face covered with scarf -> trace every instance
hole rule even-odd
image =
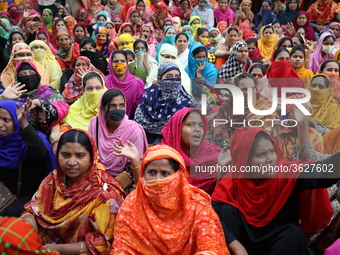
[[[25,89],[29,92],[34,90],[38,88],[40,84],[41,78],[37,70],[33,64],[29,62],[20,62],[16,67],[16,72],[17,82],[20,82],[21,84],[25,84]]]
[[[96,41],[97,45],[101,46],[102,45],[108,40],[109,40],[109,36],[107,28],[103,26],[100,26],[96,28],[95,33]]]
[[[171,62],[167,62],[159,66],[158,73],[158,86],[162,93],[161,94],[162,99],[166,100],[170,100],[172,98],[176,98],[176,94],[177,96],[180,91],[181,87],[181,75],[179,67],[175,63]]]
[[[121,34],[118,38],[118,48],[122,50],[127,49],[129,49],[133,51],[133,44],[135,40],[134,39],[130,34]]]
[[[63,30],[58,31],[57,36],[58,46],[65,50],[71,49],[72,43],[71,37],[67,31],[62,29]]]
[[[27,44],[23,43],[18,43],[13,47],[12,52],[12,57],[15,64],[15,65],[23,61],[33,62],[33,55],[31,50]]]
[[[91,64],[90,60],[86,57],[82,56],[78,56],[73,63],[72,68],[71,68],[74,72],[74,77],[77,82],[80,82],[82,79],[82,72],[87,72],[90,70]]]

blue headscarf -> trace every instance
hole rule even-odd
[[[208,57],[208,53],[205,47],[205,46],[198,42],[196,42],[191,46],[188,57],[188,64],[185,70],[188,74],[191,79],[196,78],[196,73],[198,68],[196,64],[204,62],[207,64],[202,72],[202,76],[205,78],[217,78],[218,76],[218,71],[215,65],[209,62],[208,61],[207,59],[203,60],[196,60],[193,53],[197,48],[202,47],[205,49],[207,55]]]
[[[176,35],[171,35],[164,37],[161,43],[157,44],[156,49],[156,58],[155,58],[157,62],[159,61],[158,56],[159,56],[159,52],[161,48],[161,46],[165,43],[171,44],[171,45],[175,46],[175,39]],[[164,31],[164,35],[165,35],[168,29],[171,28],[175,29],[177,35],[177,29],[173,26],[169,26],[167,27],[166,27]]]
[[[145,130],[147,132],[155,134],[161,134],[161,130],[171,117],[174,114],[179,110],[188,107],[197,107],[197,103],[192,96],[187,93],[181,83],[180,78],[176,78],[168,79],[166,78],[158,83],[158,86],[151,86],[146,92],[137,108],[135,115],[135,121],[141,125]],[[161,77],[168,72],[174,70],[180,71],[179,67],[174,62],[166,62],[159,67],[157,76]]]
[[[279,24],[286,25],[288,23],[292,22],[297,14],[300,12],[299,7],[299,0],[296,0],[297,4],[297,9],[295,11],[291,11],[289,8],[289,5],[292,0],[288,0],[287,6],[285,10],[280,13],[278,20],[281,23]]]
[[[21,125],[17,117],[17,111],[16,104],[23,105],[23,103],[10,100],[5,100],[0,102],[0,108],[2,108],[9,112],[14,123],[14,132],[5,136],[0,136],[0,166],[5,168],[12,169],[19,169],[20,159],[24,163],[28,160],[28,146],[24,142],[21,137],[20,132]],[[44,142],[48,152],[45,158],[46,167],[47,173],[48,173],[56,169],[56,161],[55,156],[52,150],[51,146],[46,137],[43,133],[37,131],[38,134]]]
[[[192,34],[193,32],[193,28],[191,26],[187,25],[186,25],[182,27],[182,31],[183,33],[184,29],[189,28],[192,32],[192,33],[186,32],[184,32],[188,35],[189,39],[189,45],[193,44],[194,42],[194,36]]]

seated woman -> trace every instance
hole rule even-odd
[[[281,88],[286,88],[290,87],[297,88],[305,88],[304,82],[293,69],[290,60],[290,56],[288,50],[285,48],[278,48],[274,53],[271,58],[272,62],[267,71],[267,77],[269,78],[269,82],[272,88],[278,88],[278,95],[281,99]],[[292,93],[287,93],[287,96],[292,96]]]
[[[258,46],[260,53],[260,54],[263,59],[271,57],[275,49],[275,46],[277,42],[277,35],[273,26],[269,25],[266,26],[262,28],[264,29],[262,30],[261,37],[258,41]],[[265,62],[269,62],[267,61],[265,60]]]
[[[78,130],[70,130],[62,135],[59,141],[57,152],[57,168],[44,179],[34,197],[25,206],[25,212],[20,216],[36,228],[39,234],[42,243],[46,249],[56,250],[60,252],[67,251],[76,254],[90,253],[95,254],[108,254],[111,248],[111,244],[113,240],[113,230],[119,208],[121,206],[125,193],[122,189],[121,185],[104,170],[98,160],[98,152],[94,141],[91,135],[84,131]]]
[[[149,50],[149,53],[152,58],[155,58],[156,56],[156,47],[158,43],[157,40],[154,35],[155,33],[155,32],[152,26],[147,24],[143,24],[140,30],[140,35],[139,37],[147,42]],[[138,0],[141,1],[142,3],[142,0]]]
[[[331,86],[329,78],[324,74],[315,74],[311,80],[308,89],[311,93],[311,97],[310,102],[312,106],[312,117],[315,121],[319,122],[329,129],[334,129],[340,126],[340,111],[339,102],[334,99],[334,93]]]
[[[260,28],[267,25],[272,24],[277,20],[277,16],[276,15],[272,10],[272,1],[270,0],[263,0],[262,3],[261,7],[260,12],[257,13],[254,18],[254,28],[255,32],[259,32]]]
[[[298,35],[296,35],[293,37],[292,38],[293,46],[299,45],[303,45],[305,44],[305,40],[302,36],[297,34]]]
[[[148,88],[152,85],[154,81],[158,80],[158,70],[161,65],[168,62],[172,62],[176,64],[179,67],[181,76],[182,83],[185,89],[189,94],[190,92],[190,78],[185,70],[183,65],[181,65],[178,59],[177,54],[178,56],[178,51],[176,47],[166,43],[164,43],[161,47],[159,51],[158,58],[158,68],[152,69],[146,80],[146,88]]]
[[[234,27],[229,27],[231,28],[228,28],[225,34],[225,41],[221,46],[217,47],[215,54],[215,55],[217,58],[216,62],[217,67],[219,67],[223,64],[225,63],[231,53],[232,50],[235,44],[241,39],[239,33],[238,29]],[[218,59],[221,58],[220,60]]]
[[[256,39],[255,38],[251,38],[245,41],[248,46],[248,54],[250,59],[254,62],[261,62],[262,58],[258,47],[258,43]]]
[[[286,5],[286,9],[282,11],[281,12],[278,18],[278,21],[281,23],[279,24],[285,25],[288,23],[292,22],[294,18],[300,11],[300,1],[298,0],[288,0],[287,4]]]
[[[137,65],[136,60],[136,56],[134,52],[128,48],[127,48],[124,50],[127,54],[129,65],[129,70],[131,74],[141,79],[145,85],[147,75],[145,71],[141,66]]]
[[[8,60],[10,58],[12,50],[14,45],[18,43],[25,43],[24,37],[22,32],[21,28],[17,30],[13,30],[13,31],[9,33],[9,36],[6,43],[5,48],[5,56]]]
[[[78,128],[87,131],[90,120],[94,117],[98,115],[98,106],[101,98],[106,89],[103,78],[98,72],[90,71],[85,74],[82,78],[81,82],[83,87],[84,94],[71,105],[67,116],[63,119],[63,123],[70,125],[73,129]]]
[[[142,126],[146,133],[149,144],[158,144],[162,138],[161,131],[170,118],[179,110],[190,106],[197,107],[196,102],[191,95],[187,93],[182,85],[180,75],[180,68],[174,63],[168,62],[161,65],[158,69],[158,82],[157,86],[152,86],[146,90],[146,93],[137,107],[134,120]]]
[[[326,0],[327,1],[321,0],[317,0],[317,1],[310,5],[307,11],[307,12],[310,16],[310,21],[316,24],[320,25],[324,25],[329,23],[334,20],[335,14],[335,10],[337,9],[337,5],[334,1]]]
[[[80,44],[82,39],[85,37],[86,37],[87,31],[85,26],[81,24],[76,24],[74,27],[73,32],[75,41],[79,44]]]
[[[128,68],[128,61],[126,52],[122,50],[115,50],[111,55],[109,59],[109,63],[108,67],[109,71],[109,75],[105,76],[105,85],[108,89],[115,88],[119,89],[123,92],[127,102],[126,109],[126,114],[129,118],[133,118],[134,113],[144,93],[144,84],[142,80],[130,74]]]
[[[32,52],[30,48],[27,44],[23,43],[16,43],[13,48],[10,59],[6,67],[3,71],[1,75],[1,81],[2,85],[4,88],[8,87],[11,83],[15,81],[15,71],[14,71],[17,64],[23,61],[27,61],[31,62],[35,65],[38,70],[40,75],[41,75],[41,83],[45,85],[49,85],[49,78],[46,71],[44,67],[36,61],[34,59]]]
[[[235,44],[231,53],[226,63],[222,65],[219,71],[219,78],[221,78],[228,82],[237,74],[247,71],[252,63],[252,62],[249,58],[248,47],[246,43],[241,41],[240,41]]]
[[[49,78],[50,86],[51,86],[59,90],[60,86],[60,79],[62,75],[62,72],[59,64],[56,60],[54,55],[51,51],[47,44],[40,40],[35,40],[30,43],[29,47],[30,47],[33,53],[35,61],[36,61],[42,65],[45,69],[47,73]]]
[[[58,31],[56,37],[58,44],[58,50],[55,57],[58,62],[60,65],[62,71],[65,72],[67,67],[69,69],[73,62],[80,54],[79,51],[79,44],[75,42],[73,42],[73,38],[70,35],[67,30],[62,29]]]
[[[175,149],[165,145],[157,145],[148,149],[143,158],[140,169],[140,180],[135,191],[129,195],[120,209],[114,231],[114,238],[112,254],[132,254],[155,253],[155,251],[164,251],[165,246],[168,254],[193,254],[198,255],[209,254],[228,255],[229,251],[226,247],[222,228],[217,216],[211,207],[209,195],[188,183],[189,178],[183,158]],[[132,158],[139,158],[138,150],[132,145],[124,145],[115,147],[120,156],[128,156]]]
[[[128,167],[130,172],[132,170],[136,184],[138,180],[138,175],[137,166],[139,166],[139,157],[131,160],[125,157],[118,157],[113,153],[114,151],[112,145],[121,141],[125,142],[129,141],[135,144],[141,156],[146,150],[148,145],[144,130],[140,125],[133,121],[128,119],[126,114],[127,104],[123,92],[117,89],[110,89],[104,93],[98,108],[98,117],[94,117],[90,122],[89,126],[89,130],[97,144],[100,156],[100,161],[109,174],[115,177],[124,171]]]
[[[106,60],[100,53],[96,48],[96,44],[94,40],[93,40],[89,37],[84,37],[80,44],[80,56],[83,56],[88,58],[93,65],[105,75],[109,74],[108,73],[107,66],[108,64]]]
[[[243,127],[236,130],[231,143],[231,158],[227,156],[221,164],[226,166],[231,163],[236,169],[235,173],[228,173],[217,186],[212,197],[214,208],[221,220],[226,236],[226,240],[231,251],[235,252],[239,251],[245,254],[294,254],[299,255],[308,253],[307,241],[306,237],[327,226],[333,214],[325,188],[333,185],[340,176],[338,170],[335,179],[319,177],[324,173],[315,173],[312,178],[309,173],[303,171],[275,172],[254,172],[242,173],[238,170],[246,167],[261,168],[261,164],[274,167],[284,167],[292,169],[296,167],[307,169],[308,164],[304,166],[295,162],[282,159],[280,150],[274,139],[261,128],[253,127]],[[338,154],[326,160],[317,163],[322,164],[332,164],[337,167],[340,163]],[[301,222],[301,228],[299,224],[299,218]]]
[[[116,49],[114,44],[112,40],[115,38],[110,38],[110,36],[107,29],[103,26],[98,26],[95,30],[94,35],[95,33],[96,43],[97,47],[96,48],[102,55],[104,58],[108,58],[112,52]]]
[[[127,34],[121,34],[118,38],[118,49],[123,50],[129,48],[127,49],[133,50],[133,44],[135,40],[134,39],[131,35]]]
[[[301,45],[297,45],[295,46],[294,46],[290,53],[290,60],[292,68],[298,75],[300,78],[304,79],[305,88],[306,87],[307,87],[309,79],[313,77],[314,73],[310,70],[305,67],[310,65],[308,61],[306,60],[310,58],[310,51],[307,51],[307,54],[305,48]]]
[[[249,67],[248,72],[249,73],[255,77],[257,81],[256,88],[256,89],[259,93],[265,97],[270,101],[272,101],[273,91],[272,93],[272,88],[269,83],[266,73],[266,68],[263,64],[259,63],[255,63]]]
[[[37,35],[35,39],[38,40],[45,42],[50,49],[52,53],[52,54],[56,54],[57,51],[52,44],[50,38],[50,34],[46,31],[40,31]]]
[[[175,45],[178,51],[178,59],[181,64],[186,67],[188,63],[188,56],[190,51],[188,45],[189,47],[189,37],[186,33],[180,32],[182,33],[178,33],[175,38]]]
[[[196,167],[216,166],[218,157],[221,149],[216,145],[205,140],[208,133],[208,123],[206,117],[202,115],[200,110],[192,108],[185,108],[176,112],[162,130],[162,134],[164,138],[160,143],[170,146],[180,153],[184,160],[187,172],[190,176],[189,183],[198,188],[202,189],[210,195],[213,193],[215,187],[218,173],[212,173],[195,171]]]
[[[271,121],[265,121],[268,119],[278,119],[278,113],[274,110],[272,114],[268,115],[257,115],[252,113],[249,109],[248,105],[245,104],[244,115],[233,115],[233,103],[234,99],[232,95],[225,101],[224,101],[218,112],[216,119],[221,119],[229,121],[227,124],[217,124],[213,131],[214,137],[215,140],[224,147],[225,144],[229,145],[236,128],[240,127],[240,122],[242,123],[244,119],[247,125],[248,120],[254,120],[250,122],[252,126],[259,126],[266,127],[271,125]],[[242,90],[245,96],[245,103],[248,100],[248,96],[252,96],[253,107],[258,110],[267,110],[271,109],[272,103],[258,92],[255,90],[257,81],[251,74],[246,73],[242,73],[234,78],[234,83],[238,88]],[[253,90],[252,95],[248,95],[247,88],[252,88]]]
[[[335,45],[334,47],[335,42],[335,38],[332,32],[326,31],[325,31],[320,35],[315,52],[311,54],[310,60],[309,69],[315,73],[319,70],[320,65],[325,61],[331,59],[333,59],[333,51],[335,51]]]
[[[328,76],[330,80],[331,84],[334,93],[334,97],[339,103],[340,101],[340,84],[339,80],[340,66],[336,61],[330,60],[326,60],[326,61],[322,63],[319,69],[318,73],[322,73]]]
[[[153,70],[154,68],[158,68],[158,64],[154,58],[149,54],[149,50],[148,45],[146,41],[142,39],[137,39],[133,44],[133,46],[135,54],[136,61],[136,65],[142,67],[145,71],[146,75],[149,76],[152,69]]]
[[[289,49],[293,48],[293,43],[291,38],[289,37],[283,37],[279,39],[276,46],[276,50],[278,48],[285,48],[289,50]]]
[[[55,158],[50,145],[45,135],[34,130],[27,120],[28,116],[26,116],[29,109],[32,105],[31,100],[24,104],[9,100],[0,101],[0,178],[11,192],[16,195],[18,199],[3,210],[0,214],[2,216],[12,216],[19,217],[23,209],[24,204],[30,200],[38,188],[41,182],[55,166]]]
[[[100,71],[93,66],[88,58],[81,56],[79,56],[74,60],[72,65],[71,68],[74,72],[72,76],[70,78],[67,84],[65,84],[65,89],[64,89],[62,94],[65,101],[70,104],[74,103],[76,100],[82,96],[84,91],[83,89],[82,78],[85,73],[91,71],[95,71],[99,73],[100,73],[100,75],[104,76]]]

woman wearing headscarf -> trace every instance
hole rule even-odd
[[[50,83],[50,87],[51,86],[59,90],[60,83],[60,79],[62,75],[62,72],[59,64],[56,60],[49,47],[43,41],[39,40],[35,40],[31,42],[29,46],[33,53],[34,59],[44,67],[48,75]]]
[[[185,89],[189,94],[190,92],[190,79],[188,75],[185,71],[184,69],[185,67],[181,65],[178,59],[177,54],[178,56],[178,51],[176,47],[166,43],[161,46],[158,56],[158,67],[167,62],[172,62],[176,64],[179,67],[181,76],[181,81]],[[150,87],[154,81],[158,79],[158,69],[160,68],[154,69],[152,69],[147,79],[146,84],[146,88]]]
[[[298,74],[300,78],[304,79],[305,87],[307,87],[308,81],[309,79],[313,77],[314,73],[310,70],[306,68],[306,61],[309,57],[310,56],[306,55],[306,52],[305,48],[301,45],[298,45],[294,46],[290,53],[290,60],[292,67],[297,74]],[[309,53],[307,53],[307,54],[311,54]]]
[[[65,101],[69,103],[70,104],[74,103],[78,98],[82,96],[84,92],[82,82],[82,78],[83,74],[90,71],[94,71],[100,73],[100,75],[105,76],[101,73],[102,72],[93,66],[88,58],[83,56],[78,56],[74,61],[71,67],[74,73],[73,74],[66,85],[64,90],[62,94]]]
[[[191,5],[189,0],[181,0],[180,2],[180,6],[174,8],[171,13],[173,17],[179,17],[181,20],[186,19],[184,20],[189,20],[192,13]]]
[[[131,17],[130,16],[133,10],[138,10],[140,12],[141,18],[143,22],[149,21],[153,13],[152,12],[150,8],[150,7],[147,6],[145,0],[137,0],[135,6],[131,6],[128,11],[127,13],[127,17]]]
[[[140,39],[142,39],[146,41],[148,45],[149,53],[152,58],[155,58],[156,54],[156,47],[158,43],[158,42],[154,35],[155,32],[152,26],[147,24],[143,24],[140,30]]]
[[[100,156],[100,161],[106,170],[110,175],[115,177],[123,172],[127,167],[129,168],[133,167],[132,172],[135,173],[135,170],[139,170],[135,163],[140,162],[140,158],[138,157],[131,160],[126,157],[120,157],[116,155],[113,145],[115,143],[120,145],[120,140],[124,143],[129,141],[133,143],[140,155],[143,155],[147,149],[148,145],[144,130],[139,124],[132,120],[130,120],[126,114],[128,103],[125,99],[123,92],[117,89],[108,89],[103,95],[98,106],[98,116],[91,119],[89,126],[89,131],[92,135],[97,145]],[[138,180],[138,176],[134,176],[134,180]]]
[[[30,48],[27,44],[23,43],[18,43],[14,45],[10,59],[6,67],[3,71],[1,75],[1,81],[2,85],[4,88],[8,87],[11,83],[11,82],[15,81],[15,68],[17,64],[23,61],[27,61],[32,62],[37,69],[38,69],[39,73],[41,76],[41,83],[45,85],[49,85],[49,78],[46,71],[44,67],[36,61],[34,59],[33,54]]]
[[[122,11],[124,7],[118,2],[120,1],[107,1],[107,3],[104,8],[104,12],[105,10],[108,14],[108,17],[110,17],[111,21],[115,15],[119,15],[121,11]]]
[[[113,51],[115,50],[115,46],[112,40],[111,39],[107,29],[103,26],[99,26],[95,29],[96,45],[97,45],[96,49],[101,53],[104,58],[108,58]]]
[[[311,92],[311,97],[310,102],[312,106],[312,117],[315,121],[319,122],[329,129],[334,129],[340,126],[340,108],[339,104],[335,98],[334,100],[334,93],[328,77],[324,74],[317,74],[312,77],[308,90]]]
[[[122,34],[130,34],[131,36],[135,36],[135,31],[133,27],[130,23],[122,23],[120,27],[118,33],[119,37]]]
[[[251,10],[252,5],[252,1],[250,0],[242,0],[241,4],[240,5],[240,11],[236,13],[234,20],[233,26],[234,25],[238,26],[245,18],[248,18],[252,23],[254,18],[254,14]]]
[[[122,50],[127,49],[133,50],[133,44],[135,40],[130,34],[121,34],[118,38],[118,49]]]
[[[300,11],[299,6],[300,8],[300,1],[298,0],[288,0],[287,5],[285,10],[281,12],[278,18],[278,22],[279,21],[281,25],[285,25],[293,21],[296,16]]]
[[[66,250],[81,254],[85,253],[104,254],[108,254],[111,248],[111,244],[113,240],[113,230],[119,208],[123,200],[126,195],[118,181],[111,177],[103,168],[99,161],[97,148],[91,135],[87,132],[76,129],[64,133],[59,140],[57,151],[57,168],[45,178],[34,196],[25,206],[25,210],[21,217],[33,225],[38,232],[42,243],[45,247],[59,251]],[[79,170],[70,169],[70,160],[75,164],[80,164]],[[80,150],[82,153],[80,158],[78,154]]]
[[[0,234],[2,237],[2,241],[0,244],[0,249],[6,254],[15,254],[21,255],[25,254],[28,255],[41,254],[43,253],[47,255],[61,255],[56,251],[51,251],[50,249],[46,249],[40,242],[40,238],[32,225],[29,224],[24,220],[20,218],[8,217],[2,217],[0,220],[0,227],[1,225]]]
[[[73,42],[73,38],[70,35],[66,30],[59,30],[56,37],[57,39],[59,49],[58,50],[55,57],[60,65],[61,68],[64,73],[66,70],[66,68],[70,67],[75,59],[80,55],[79,50],[79,44],[75,42]]]
[[[211,206],[209,196],[204,192],[193,186],[188,183],[189,179],[184,160],[176,150],[166,145],[158,145],[148,149],[143,158],[140,169],[140,179],[134,192],[129,195],[120,209],[114,232],[115,239],[113,243],[113,254],[131,254],[147,252],[163,251],[166,246],[167,254],[205,254],[230,255],[223,240],[223,232],[219,221]],[[150,168],[155,166],[158,162],[162,162],[167,165],[167,173],[161,176],[158,172],[159,167],[154,175],[150,175]],[[138,220],[134,217],[138,214]],[[117,148],[119,153],[121,148]],[[140,155],[134,155],[135,158]]]
[[[185,107],[195,106],[196,102],[193,98],[183,87],[180,76],[181,74],[179,67],[174,62],[166,62],[158,67],[158,81],[157,86],[152,86],[147,89],[146,93],[143,97],[136,110],[134,120],[142,126],[146,133],[149,145],[159,143],[162,137],[161,132],[164,126],[175,112]],[[167,75],[168,73],[171,78],[170,79]],[[176,74],[173,74],[175,70]]]
[[[90,22],[91,22],[92,18],[89,14],[87,9],[83,8],[81,8],[78,10],[77,23],[80,24],[81,24],[85,26],[85,27],[89,26]]]
[[[246,22],[243,22],[239,24],[238,29],[240,31],[242,31],[242,37],[243,41],[247,42],[245,41],[249,40],[247,39],[254,38],[253,32],[251,28],[251,25],[250,24]]]
[[[290,254],[298,255],[308,253],[307,237],[325,228],[332,217],[333,212],[331,208],[326,188],[334,184],[334,179],[320,179],[321,173],[315,175],[319,177],[312,178],[304,171],[308,167],[293,161],[282,159],[282,154],[275,140],[260,127],[243,127],[236,130],[231,142],[231,158],[227,159],[227,164],[232,163],[235,168],[235,173],[228,172],[217,186],[212,197],[214,210],[218,213],[224,229],[229,249],[233,251],[237,247],[250,254]],[[258,167],[262,163],[274,167],[292,169],[300,166],[302,171],[273,171],[266,174],[256,172],[240,173],[240,169],[247,167]],[[338,155],[329,160],[316,162],[321,165],[331,163],[338,164]],[[261,151],[265,151],[262,158],[259,157]]]
[[[159,42],[161,40],[162,36],[161,37],[162,33],[161,31],[163,28],[163,23],[165,18],[171,18],[171,17],[168,10],[168,6],[163,2],[157,2],[156,6],[156,10],[153,14],[150,19],[150,21],[152,21],[155,31],[155,36]]]
[[[140,10],[135,9],[133,10],[132,10],[129,16],[127,16],[126,22],[131,24],[135,31],[138,32],[140,31],[140,27],[143,25],[143,21],[141,19],[141,15],[139,11]]]
[[[0,4],[0,11],[7,11],[9,3],[6,1],[2,2]]]
[[[303,11],[300,11],[295,17],[293,21],[293,25],[295,30],[299,28],[300,27],[304,28],[305,32],[305,39],[313,41],[315,41],[315,33],[313,28],[310,24],[310,16],[307,12]],[[291,32],[290,34],[289,29],[286,33],[287,36],[292,37]]]
[[[45,10],[44,8],[42,15],[43,15],[42,19],[45,26],[48,32],[51,34],[53,33],[53,26],[52,28],[53,20],[53,14],[51,10],[47,8]]]
[[[272,101],[273,91],[272,93],[272,88],[269,83],[269,81],[266,74],[266,68],[263,64],[259,63],[255,63],[251,65],[248,70],[248,73],[252,74],[256,79],[257,80],[256,89],[259,93],[265,97],[270,101]]]
[[[0,36],[6,39],[8,39],[9,33],[11,32],[9,32],[12,26],[10,22],[6,19],[2,19],[4,18],[0,19],[1,23],[0,21]]]
[[[227,81],[234,77],[236,75],[243,72],[246,72],[249,68],[252,63],[252,62],[249,58],[248,49],[248,45],[244,42],[240,41],[235,44],[231,53],[226,63],[221,66],[219,73],[219,77],[226,80]]]
[[[130,74],[128,67],[128,61],[126,53],[122,50],[116,50],[110,55],[108,67],[109,71],[109,75],[105,76],[105,84],[108,89],[112,88],[116,88],[121,90],[124,94],[127,102],[126,109],[126,113],[130,118],[133,117],[135,111],[144,93],[144,84],[142,80]]]
[[[261,32],[261,37],[258,41],[258,46],[262,58],[266,58],[271,57],[275,49],[275,48],[277,41],[277,35],[276,35],[274,27],[270,25],[263,27],[262,34]]]
[[[0,135],[0,177],[6,186],[13,194],[17,195],[17,200],[3,210],[0,214],[2,216],[12,216],[19,217],[23,208],[24,204],[28,202],[36,191],[42,181],[48,173],[52,171],[55,166],[55,158],[51,147],[45,135],[41,132],[37,132],[27,120],[28,118],[27,114],[28,110],[31,105],[30,103],[25,104],[10,100],[0,101],[1,128]],[[20,178],[20,184],[17,182]]]
[[[19,42],[25,42],[24,39],[24,37],[22,29],[19,27],[14,26],[10,29],[9,34],[7,40],[3,38],[4,39],[6,43],[4,48],[5,52],[5,56],[8,60],[9,59],[14,45]]]
[[[25,21],[23,26],[23,30],[26,35],[26,43],[28,44],[35,39],[37,33],[42,30],[47,31],[47,29],[43,22],[42,18],[40,14],[40,13],[34,11],[32,12],[31,12],[29,17],[27,21]]]
[[[121,17],[123,22],[124,21],[125,21],[127,16],[128,10],[132,7],[136,5],[135,0],[133,0],[129,2],[124,1],[120,1],[120,4],[124,7],[119,14]]]
[[[332,32],[326,31],[324,32],[323,32],[319,38],[315,52],[311,54],[310,60],[309,69],[315,73],[319,70],[320,65],[325,61],[329,59],[333,59],[333,52],[335,49],[335,45],[334,47],[335,42],[335,38]]]
[[[209,31],[210,43],[213,44],[216,48],[221,46],[225,43],[225,39],[223,38],[221,33],[220,32],[217,28],[213,28]]]
[[[310,21],[312,22],[319,25],[324,25],[329,23],[334,19],[335,15],[335,11],[337,7],[337,4],[332,0],[318,0],[310,6],[307,11],[308,15],[309,13]]]
[[[277,16],[276,15],[272,10],[272,1],[270,0],[263,0],[262,3],[261,7],[260,12],[257,13],[254,18],[254,30],[257,32],[259,32],[260,28],[267,25],[272,24],[277,20]]]
[[[49,31],[41,31],[37,33],[35,40],[40,40],[46,43],[46,45],[50,48],[50,52],[51,51],[53,55],[55,55],[57,51],[54,47],[51,42],[50,35],[48,32]]]
[[[218,8],[214,10],[214,15],[216,24],[217,24],[221,21],[224,21],[228,23],[226,24],[232,24],[235,16],[234,12],[230,9],[230,5],[228,2],[228,0],[219,0],[218,5],[219,3],[219,7]]]
[[[199,0],[199,5],[193,9],[191,16],[191,17],[195,16],[199,16],[201,19],[203,24],[207,24],[209,28],[215,27],[214,26],[214,11],[211,6],[210,7],[209,1],[203,0]]]

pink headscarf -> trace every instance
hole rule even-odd
[[[157,39],[154,36],[155,31],[154,30],[152,26],[148,24],[143,24],[140,29],[140,35],[139,33],[140,39],[143,39],[144,41],[144,38],[142,38],[142,31],[144,27],[146,27],[150,28],[151,34],[147,42],[149,45],[149,47],[151,43],[152,44],[157,45],[158,43]]]
[[[152,12],[150,8],[151,7],[148,7],[145,1],[146,0],[142,0],[144,2],[145,8],[143,15],[141,15],[141,19],[145,22],[145,21],[149,21],[153,13]],[[129,22],[130,16],[133,11],[137,9],[137,5],[141,0],[137,0],[136,3],[136,5],[130,7],[126,16],[126,21],[124,22]]]
[[[129,161],[126,157],[118,157],[113,154],[115,151],[112,146],[113,142],[120,144],[119,138],[125,143],[130,140],[137,148],[141,157],[147,149],[148,147],[147,139],[144,130],[141,125],[140,125],[134,121],[128,119],[128,117],[126,114],[125,116],[116,130],[112,133],[110,133],[107,127],[106,118],[101,109],[102,105],[102,98],[108,91],[103,94],[98,107],[98,118],[97,117],[92,118],[89,125],[89,131],[98,145],[98,148],[100,157],[100,161],[103,165],[109,174],[115,176],[122,172]],[[98,119],[98,142],[97,139],[97,120]],[[128,107],[128,100],[126,105]]]
[[[127,56],[125,52],[121,50],[113,52],[110,56],[108,65],[109,71],[109,75],[105,76],[104,80],[107,88],[116,88],[120,90],[124,93],[126,100],[127,104],[126,109],[126,113],[128,116],[132,116],[140,101],[144,93],[144,85],[143,81],[139,78],[130,74],[128,65],[126,71],[126,75],[123,81],[119,81],[114,72],[112,65],[112,59],[115,53],[119,53],[124,55],[126,59],[126,64],[128,64]]]
[[[230,5],[228,2],[228,6],[226,10],[224,11],[223,12],[220,6],[220,1],[218,2],[219,6],[218,8],[214,10],[214,15],[216,22],[216,24],[220,22],[221,21],[226,21],[228,23],[229,27],[233,22],[235,14],[233,14],[235,13],[231,10]]]
[[[340,27],[340,23],[336,22],[331,22],[327,27],[329,30],[332,26],[337,25]],[[340,38],[340,32],[339,35],[338,34],[337,38]]]
[[[335,40],[333,33],[326,31],[324,32],[323,32],[319,39],[317,44],[317,48],[315,52],[311,54],[310,59],[310,64],[309,69],[315,73],[317,73],[321,64],[325,61],[328,60],[328,55],[322,56],[322,43],[324,40],[324,38],[330,35],[333,36],[334,40]]]

